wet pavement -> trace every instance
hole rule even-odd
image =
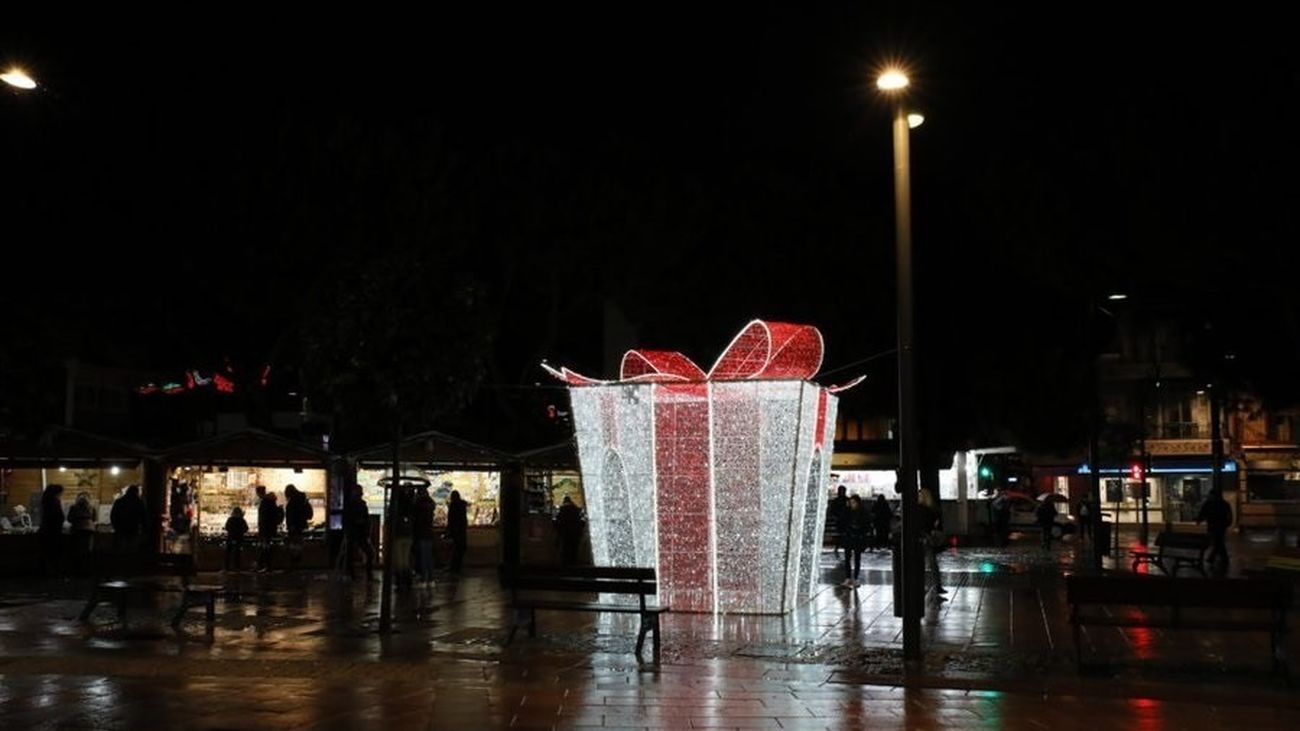
[[[179,596],[166,594],[130,609],[124,626],[109,608],[98,609],[90,626],[76,622],[88,585],[74,581],[0,583],[0,728],[314,729],[319,728],[836,728],[1108,728],[1295,727],[1300,721],[1300,694],[1269,673],[1267,636],[1124,629],[1089,630],[1084,637],[1086,668],[1077,670],[1060,575],[1077,564],[1072,540],[1046,553],[1029,537],[1003,549],[958,547],[941,558],[949,601],[928,603],[925,666],[903,678],[899,619],[893,618],[888,554],[864,556],[862,584],[853,590],[832,585],[842,577],[830,552],[823,557],[826,586],[812,601],[786,617],[665,614],[663,664],[640,664],[633,655],[637,619],[623,615],[539,614],[539,636],[504,644],[509,619],[493,574],[487,570],[397,596],[395,633],[377,633],[377,582],[341,580],[321,571],[208,577],[228,586],[213,633],[207,633],[197,610],[173,633],[165,617]],[[1232,574],[1259,562],[1274,549],[1269,536],[1234,537]],[[1297,633],[1288,637],[1290,656],[1298,658]]]

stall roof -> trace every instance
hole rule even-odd
[[[63,463],[95,463],[102,464],[113,463],[124,464],[137,462],[148,455],[148,450],[139,445],[63,426],[53,426],[46,429],[38,439],[0,439],[0,461],[11,466],[27,464],[39,466]]]
[[[476,468],[500,468],[517,460],[508,453],[435,431],[429,431],[408,436],[401,441],[399,453],[402,462],[407,463]],[[392,464],[392,446],[391,442],[352,453],[351,457],[360,465]]]
[[[301,442],[256,429],[245,429],[176,446],[162,453],[162,460],[170,465],[232,465],[265,466],[284,465],[326,467],[331,457],[328,452]]]
[[[516,459],[528,468],[543,469],[559,469],[578,470],[579,462],[576,443],[572,438],[560,443],[521,452],[516,455]]]

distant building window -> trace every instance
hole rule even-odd
[[[1271,473],[1251,472],[1246,479],[1248,501],[1255,502],[1300,502],[1300,473]]]

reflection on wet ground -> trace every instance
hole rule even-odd
[[[228,587],[211,634],[194,611],[176,634],[165,621],[178,596],[165,594],[131,607],[124,627],[108,607],[98,610],[90,626],[76,622],[88,585],[70,580],[39,583],[11,580],[0,584],[0,728],[545,728],[555,727],[914,728],[1088,728],[1279,727],[1300,722],[1300,700],[1269,673],[1267,636],[1143,630],[1091,630],[1083,636],[1089,668],[1076,671],[1061,574],[1075,566],[1072,541],[1045,553],[1029,539],[1004,549],[960,548],[944,554],[947,601],[927,604],[925,666],[901,688],[900,621],[893,616],[889,554],[867,554],[857,589],[838,587],[840,567],[828,551],[822,564],[827,585],[809,603],[787,617],[666,614],[662,666],[643,665],[634,658],[635,616],[541,613],[538,636],[504,645],[508,616],[493,572],[485,571],[397,595],[394,633],[378,634],[378,582],[343,580],[321,571],[207,577]],[[1239,545],[1243,565],[1252,547]]]

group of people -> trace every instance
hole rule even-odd
[[[434,572],[442,565],[437,545],[438,534],[435,524],[436,503],[427,486],[399,486],[393,493],[391,511],[392,569],[399,587],[410,587],[416,579],[426,584],[433,582]],[[360,485],[354,485],[345,500],[343,516],[345,546],[340,550],[339,561],[345,565],[349,577],[354,576],[356,560],[359,555],[364,557],[367,579],[372,578],[377,555],[371,536],[370,514]],[[468,545],[468,502],[461,498],[459,491],[451,490],[447,504],[447,523],[443,536],[451,542],[450,573],[460,575]]]
[[[47,573],[57,572],[65,548],[64,525],[68,526],[70,539],[67,546],[75,556],[87,556],[93,549],[96,530],[96,514],[88,493],[82,492],[65,513],[62,498],[65,488],[60,484],[49,484],[43,489],[38,529]],[[113,529],[114,550],[121,552],[136,552],[141,548],[148,519],[148,513],[138,485],[131,485],[114,501],[110,511],[110,522]]]
[[[860,583],[861,557],[864,552],[891,548],[897,541],[897,533],[894,529],[894,511],[883,495],[876,495],[869,505],[857,495],[848,496],[846,487],[841,485],[830,505],[829,516],[837,532],[836,551],[844,551],[844,578],[840,586],[856,588]],[[942,595],[948,592],[943,588],[938,563],[938,552],[945,543],[940,509],[937,501],[929,490],[921,489],[918,495],[918,512],[933,596],[943,602]]]
[[[273,565],[275,546],[282,523],[285,528],[285,544],[291,566],[296,568],[302,561],[304,535],[314,517],[314,509],[304,492],[289,484],[284,489],[285,505],[281,507],[275,494],[262,485],[255,486],[257,538],[258,551],[255,569],[262,572],[269,571]],[[242,569],[242,548],[250,529],[243,507],[235,506],[225,524],[226,539],[224,568],[228,571],[236,571]]]

